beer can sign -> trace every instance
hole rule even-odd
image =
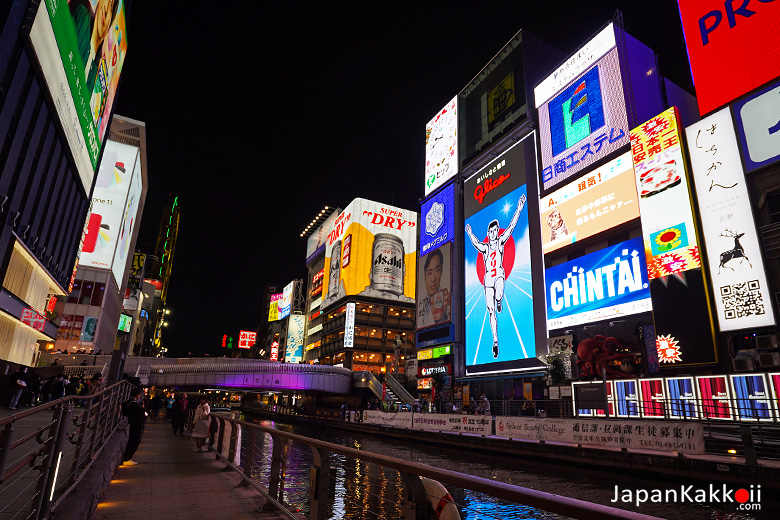
[[[392,293],[398,295],[403,294],[404,270],[404,246],[402,240],[395,235],[380,233],[375,236],[373,246],[373,264],[371,270],[371,278],[373,287],[378,290]]]

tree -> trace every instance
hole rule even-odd
[[[558,386],[567,384],[569,381],[567,374],[563,356],[567,355],[569,354],[560,353],[548,356],[547,357],[547,368],[549,383],[552,386]]]

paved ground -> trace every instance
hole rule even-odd
[[[264,503],[263,497],[252,488],[235,488],[240,479],[233,471],[221,472],[225,464],[216,460],[214,454],[206,452],[193,453],[194,444],[189,437],[174,436],[167,421],[161,421],[147,424],[141,444],[134,458],[138,465],[119,467],[109,487],[102,497],[92,520],[124,520],[128,518],[143,520],[190,520],[194,519],[273,520],[286,518],[276,512],[262,513],[257,511]]]

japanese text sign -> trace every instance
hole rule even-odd
[[[238,348],[246,349],[250,349],[254,345],[256,341],[256,332],[245,331],[241,330],[240,332],[239,339]]]
[[[452,183],[441,191],[423,202],[421,209],[422,227],[420,234],[420,256],[423,256],[444,244],[454,240],[454,185]]]

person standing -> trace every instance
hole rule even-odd
[[[64,397],[65,395],[66,384],[65,381],[64,374],[61,373],[56,375],[52,383],[50,388],[51,396],[51,401],[53,401]]]
[[[101,373],[94,373],[90,380],[88,389],[86,393],[87,396],[95,395],[104,389],[103,378]]]
[[[175,436],[178,430],[179,435],[183,436],[184,426],[186,419],[188,407],[187,393],[182,393],[177,398],[173,405],[173,431]]]
[[[491,415],[491,412],[490,403],[486,396],[487,395],[483,393],[481,397],[481,405],[482,415]]]
[[[141,388],[135,387],[130,392],[130,398],[123,404],[122,413],[128,418],[129,429],[128,440],[123,457],[123,465],[130,466],[139,464],[131,458],[139,446],[144,429],[146,418],[146,414],[142,404],[143,392]]]
[[[199,452],[209,435],[210,431],[210,407],[205,396],[200,398],[200,403],[195,410],[193,425],[191,436],[195,443],[195,447],[193,451]]]
[[[18,370],[11,378],[12,387],[11,392],[11,397],[8,408],[10,410],[16,410],[20,398],[28,385],[27,367],[21,365]]]

